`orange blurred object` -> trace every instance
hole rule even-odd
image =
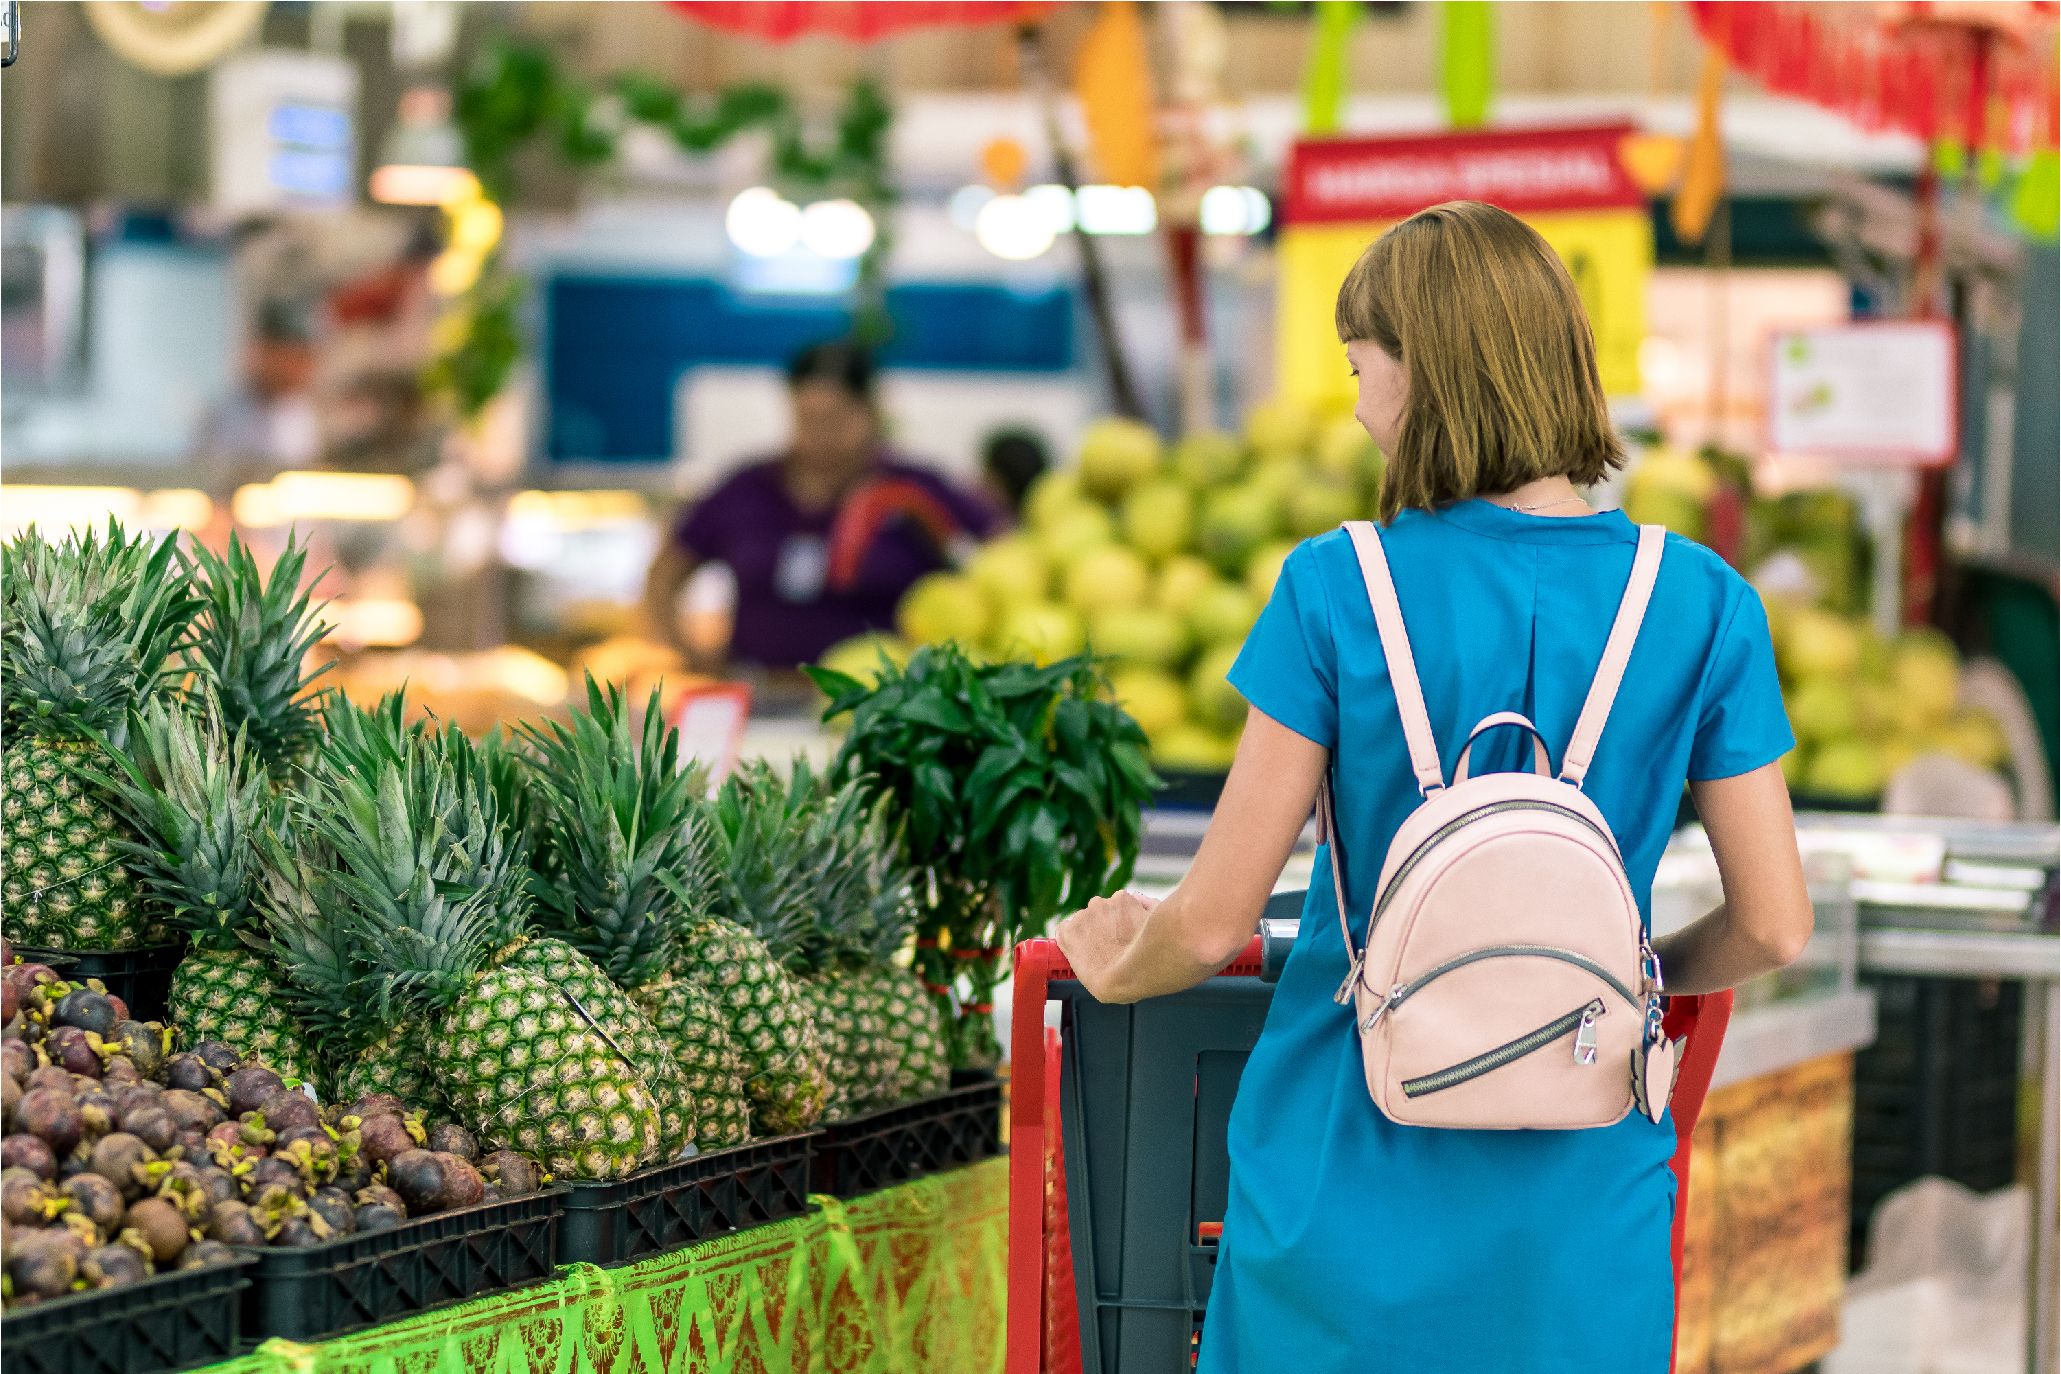
[[[1011,192],[1021,187],[1028,167],[1028,154],[1022,143],[1015,138],[998,137],[985,145],[981,152],[980,163],[983,176],[999,192]]]

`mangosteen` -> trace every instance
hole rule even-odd
[[[112,1031],[103,1037],[106,1044],[112,1051],[131,1062],[145,1079],[152,1078],[162,1070],[166,1057],[164,1028],[158,1024],[123,1019],[117,1022]]]
[[[155,1153],[139,1138],[125,1132],[112,1132],[92,1146],[89,1164],[91,1171],[113,1183],[129,1199],[139,1198],[146,1189],[145,1167],[156,1159]]]
[[[11,1132],[15,1129],[14,1122],[14,1113],[24,1090],[18,1080],[10,1075],[0,1075],[0,1132]]]
[[[203,1041],[191,1047],[191,1052],[217,1073],[225,1077],[238,1069],[242,1061],[240,1055],[231,1046],[219,1041]]]
[[[231,1121],[224,1121],[209,1129],[205,1136],[211,1147],[238,1148],[245,1146],[244,1128],[241,1122]]]
[[[265,1101],[284,1086],[280,1076],[267,1068],[253,1065],[235,1070],[228,1074],[225,1086],[228,1094],[230,1111],[237,1116],[260,1109]]]
[[[265,1231],[247,1205],[241,1201],[227,1200],[215,1203],[210,1211],[205,1233],[209,1239],[230,1245],[261,1246],[266,1244]]]
[[[300,1127],[321,1128],[320,1112],[314,1101],[299,1090],[282,1088],[268,1096],[258,1109],[268,1128],[283,1135],[288,1131]]]
[[[201,1188],[210,1204],[241,1198],[243,1190],[240,1181],[232,1171],[209,1163],[198,1166],[197,1173]]]
[[[211,1240],[190,1242],[177,1267],[182,1270],[202,1268],[226,1262],[234,1258],[234,1253],[227,1245]]]
[[[7,964],[4,969],[0,969],[0,980],[14,986],[24,998],[39,987],[60,982],[55,970],[45,964],[30,962]]]
[[[335,1185],[353,1193],[371,1183],[373,1176],[371,1163],[363,1153],[354,1147],[340,1148],[337,1169],[332,1181]]]
[[[309,1208],[336,1236],[347,1235],[357,1230],[354,1208],[348,1195],[337,1189],[321,1188],[309,1199]]]
[[[437,1154],[444,1173],[444,1208],[472,1207],[484,1200],[485,1181],[471,1162],[454,1154],[438,1151]]]
[[[73,1092],[80,1080],[61,1066],[47,1063],[31,1071],[23,1086],[31,1091],[43,1088],[54,1088],[62,1091],[68,1096]]]
[[[255,1193],[269,1186],[283,1187],[298,1196],[303,1196],[313,1187],[295,1161],[275,1155],[269,1155],[255,1161],[250,1172],[245,1178],[246,1188]]]
[[[100,991],[106,996],[116,1012],[117,1020],[133,1020],[129,1006],[124,998],[107,990],[95,980],[91,981],[96,991]]]
[[[141,1081],[141,1075],[135,1064],[124,1058],[115,1058],[107,1063],[102,1075],[108,1083],[125,1084]]]
[[[69,1089],[53,1087],[34,1087],[24,1095],[17,1107],[17,1123],[23,1131],[41,1138],[54,1154],[61,1158],[69,1154],[80,1142],[85,1127]]]
[[[53,1064],[82,1077],[97,1078],[102,1076],[104,1064],[99,1051],[101,1040],[97,1034],[77,1027],[61,1026],[52,1030],[44,1041],[43,1050]]]
[[[24,1237],[22,1243],[7,1257],[6,1270],[16,1297],[53,1298],[70,1292],[78,1271],[78,1261],[71,1248],[56,1232]]]
[[[150,1276],[151,1269],[141,1252],[127,1244],[113,1243],[98,1246],[88,1251],[79,1268],[80,1274],[92,1288],[109,1288],[137,1282]]]
[[[387,1163],[388,1182],[407,1204],[411,1216],[442,1210],[444,1185],[442,1158],[433,1152],[421,1148],[401,1153]]]
[[[284,1248],[311,1248],[335,1237],[327,1223],[311,1211],[300,1214],[287,1217],[273,1234],[271,1244]]]
[[[430,1130],[426,1143],[427,1148],[434,1151],[452,1154],[469,1162],[477,1161],[479,1154],[479,1148],[472,1134],[463,1127],[455,1123],[442,1123]]]
[[[117,1125],[122,1129],[127,1129],[126,1116],[136,1110],[163,1106],[165,1089],[153,1082],[136,1082],[111,1086],[108,1090],[111,1095],[117,1119]]]
[[[378,1232],[398,1226],[407,1219],[401,1207],[393,1203],[374,1202],[361,1204],[354,1209],[355,1230],[359,1233]]]
[[[164,1078],[167,1085],[173,1089],[197,1092],[221,1084],[221,1075],[197,1055],[189,1051],[171,1056],[165,1063]]]
[[[366,1119],[376,1116],[389,1115],[399,1118],[405,1116],[408,1110],[398,1097],[390,1093],[376,1092],[362,1095],[347,1107],[346,1114]]]
[[[48,1225],[60,1212],[64,1205],[61,1195],[49,1182],[25,1170],[13,1170],[0,1179],[0,1217],[10,1226],[39,1227]]]
[[[524,1196],[539,1191],[543,1185],[541,1171],[531,1159],[515,1151],[498,1150],[490,1153],[481,1160],[479,1166],[482,1177],[508,1197]]]
[[[11,1033],[0,1039],[0,1070],[8,1078],[23,1086],[27,1077],[36,1066],[34,1052],[24,1038]]]
[[[154,1261],[160,1265],[170,1264],[178,1258],[190,1240],[189,1225],[186,1217],[174,1203],[164,1198],[150,1197],[133,1203],[127,1212],[126,1225],[142,1237]]]
[[[84,1216],[93,1222],[104,1235],[114,1235],[119,1230],[125,1210],[125,1204],[121,1191],[107,1179],[89,1172],[77,1175],[60,1183],[58,1191],[69,1201],[71,1213]]]
[[[291,1141],[283,1141],[274,1148],[274,1156],[290,1160],[310,1182],[317,1184],[334,1183],[338,1166],[338,1152],[336,1143],[325,1135],[318,1134],[312,1138],[302,1136]]]
[[[405,1218],[409,1214],[405,1202],[394,1189],[384,1184],[372,1183],[358,1190],[353,1196],[354,1202],[361,1206],[376,1204],[390,1206]]]
[[[410,1131],[401,1116],[380,1115],[363,1118],[358,1129],[361,1151],[375,1164],[389,1164],[398,1156],[421,1148],[421,1141]]]
[[[119,1017],[113,1001],[105,993],[86,988],[76,988],[65,995],[56,1006],[54,1018],[58,1025],[92,1032],[104,1038],[110,1035]]]
[[[0,1138],[0,1167],[27,1169],[46,1181],[56,1177],[57,1160],[49,1145],[37,1136],[20,1132]]]
[[[16,985],[9,981],[0,981],[0,1024],[10,1026],[14,1024],[21,1008],[23,999]]]
[[[224,1114],[214,1101],[199,1091],[176,1089],[165,1092],[161,1101],[181,1130],[190,1129],[203,1133],[224,1122]]]
[[[161,1106],[146,1106],[125,1114],[122,1121],[124,1131],[139,1138],[155,1152],[161,1154],[172,1149],[178,1140],[179,1128],[170,1112]]]

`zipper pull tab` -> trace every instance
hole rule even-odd
[[[1360,1024],[1361,1033],[1369,1033],[1373,1031],[1385,1015],[1396,1007],[1404,997],[1404,986],[1399,983],[1391,991],[1368,1015]]]
[[[1360,978],[1366,956],[1366,951],[1363,947],[1355,955],[1347,974],[1334,995],[1334,1002],[1340,1006],[1348,1005],[1352,999],[1352,991],[1355,984]]]
[[[1596,1019],[1606,1011],[1601,1001],[1592,1001],[1584,1010],[1579,1026],[1574,1047],[1575,1062],[1582,1065],[1592,1065],[1596,1062],[1598,1051],[1598,1038],[1595,1026]]]
[[[1642,937],[1640,947],[1644,971],[1648,979],[1650,991],[1656,997],[1665,991],[1665,983],[1660,962],[1648,939]]]

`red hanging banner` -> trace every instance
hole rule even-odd
[[[697,23],[768,42],[783,43],[809,36],[827,36],[850,42],[870,43],[917,28],[1012,23],[1034,19],[1053,7],[1051,3],[1010,3],[1003,0],[903,0],[899,3],[868,3],[863,0],[669,0],[676,12]]]

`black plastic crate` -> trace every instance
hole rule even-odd
[[[5,1345],[8,1374],[160,1374],[215,1363],[234,1356],[239,1350],[239,1312],[243,1291],[250,1286],[250,1261],[239,1259],[222,1264],[164,1274],[132,1285],[78,1294],[9,1312],[0,1323],[0,1345]]]
[[[804,1214],[810,1209],[811,1162],[816,1133],[810,1132],[757,1142],[647,1169],[620,1182],[572,1184],[559,1237],[559,1262],[618,1265],[727,1233]]]
[[[421,1217],[385,1231],[350,1236],[304,1249],[268,1249],[249,1252],[256,1258],[252,1288],[244,1307],[243,1333],[252,1343],[276,1336],[306,1343],[423,1311],[552,1278],[567,1189],[562,1185],[537,1194]]]
[[[817,1142],[813,1167],[814,1191],[845,1199],[996,1156],[1001,1152],[1002,1088],[990,1073],[955,1072],[952,1088],[940,1094],[825,1126]]]
[[[11,945],[11,952],[25,962],[44,962],[69,981],[99,980],[109,993],[122,998],[134,1020],[165,1020],[173,973],[187,951],[184,945],[172,944],[117,951],[70,951]]]

